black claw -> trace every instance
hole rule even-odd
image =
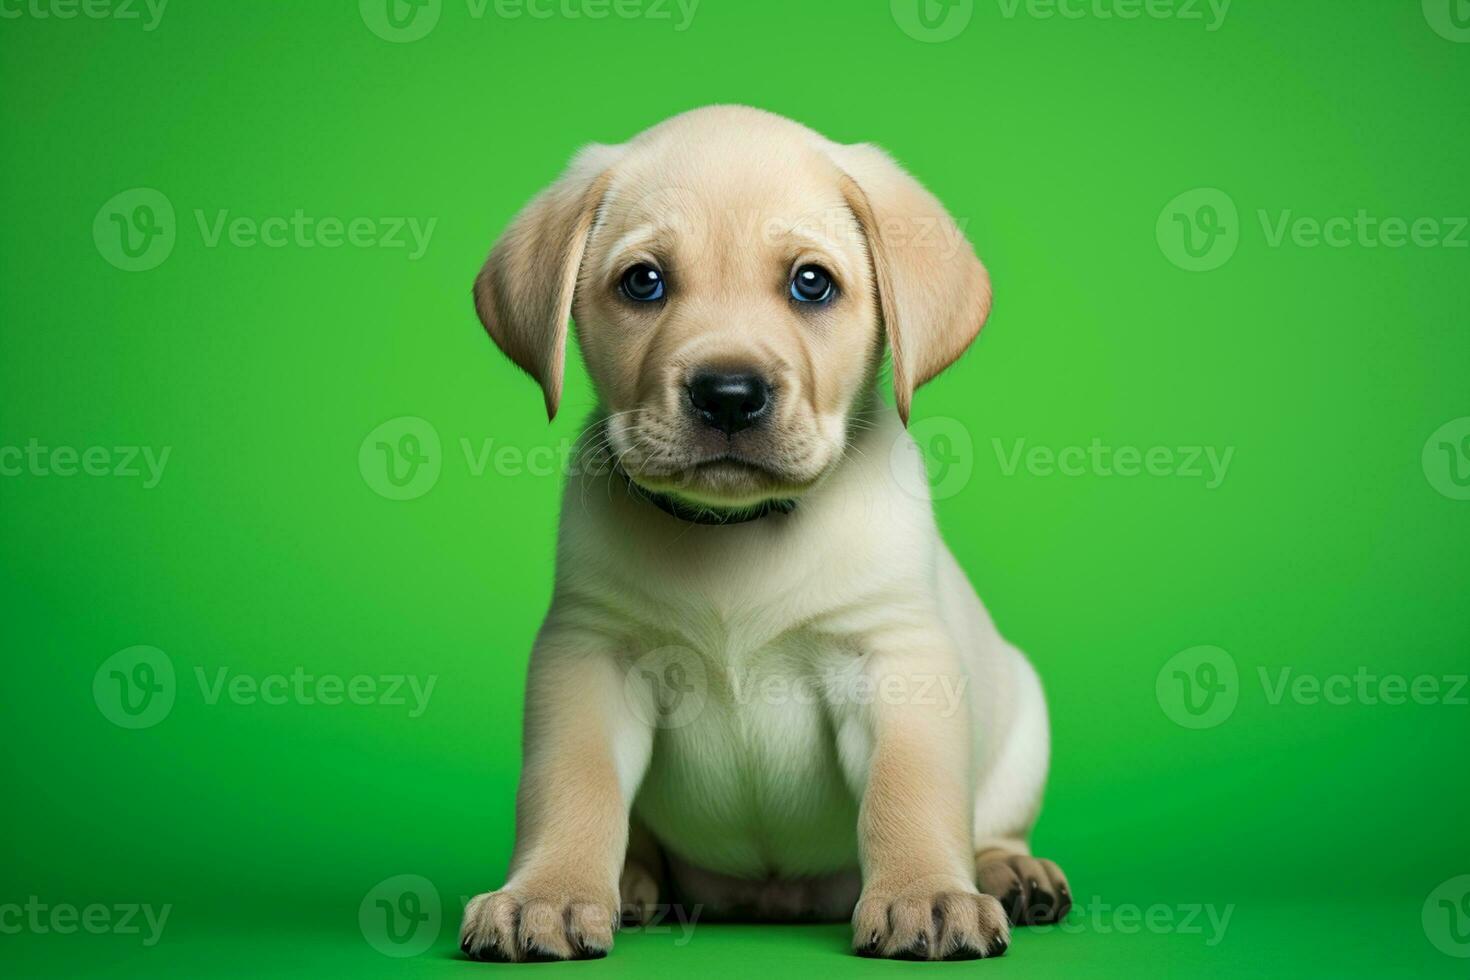
[[[525,948],[525,962],[556,962],[562,958],[553,953],[535,944],[527,944]]]
[[[999,957],[1005,955],[1009,947],[1009,943],[1004,939],[997,939],[988,954],[991,957]]]
[[[469,959],[478,962],[510,962],[511,958],[505,955],[501,950],[499,946],[493,943],[477,949],[469,940],[461,944],[461,949]]]
[[[952,950],[942,958],[946,961],[964,961],[985,958],[984,949],[965,943]]]
[[[909,960],[927,960],[929,956],[929,946],[928,937],[921,934],[914,939],[898,958]]]

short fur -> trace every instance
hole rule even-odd
[[[924,960],[1000,955],[1013,923],[1055,921],[1071,902],[1062,872],[1027,849],[1048,766],[1048,723],[1040,684],[1023,655],[1001,637],[937,531],[929,499],[903,489],[924,485],[923,461],[903,428],[914,391],[956,359],[978,334],[992,304],[988,275],[944,207],[878,148],[838,145],[791,121],[749,108],[721,106],[684,113],[618,146],[585,150],[558,182],[527,206],[495,246],[475,286],[476,307],[495,342],[542,385],[549,414],[559,405],[569,313],[601,402],[579,458],[604,463],[570,482],[562,509],[554,600],[531,656],[515,850],[507,883],[468,904],[461,944],[472,957],[513,961],[594,957],[609,951],[618,915],[640,920],[662,901],[701,907],[703,917],[852,921],[859,954]],[[701,423],[684,390],[694,370],[752,370],[771,380],[774,404],[760,425],[732,437]],[[723,527],[686,523],[647,502],[659,493],[718,514],[776,499],[796,499],[795,511]],[[787,292],[793,270],[811,262],[831,271],[837,299],[821,308],[794,303]],[[617,289],[622,273],[639,261],[659,267],[669,294],[661,304],[634,304]],[[885,342],[891,352],[897,413],[882,407],[874,386]]]

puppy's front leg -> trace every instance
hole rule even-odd
[[[527,961],[596,958],[608,953],[619,912],[619,877],[627,844],[629,807],[651,752],[652,728],[637,718],[624,696],[623,672],[605,639],[547,624],[533,653],[527,685],[523,770],[517,800],[516,843],[508,880],[500,890],[476,896],[467,906],[461,931],[461,947],[471,958],[504,961]]]
[[[1006,916],[999,902],[976,888],[972,856],[971,733],[967,702],[932,697],[942,678],[952,690],[963,690],[963,675],[946,636],[923,629],[905,629],[865,639],[864,690],[873,692],[866,705],[853,707],[841,727],[843,761],[861,792],[858,834],[864,885],[854,916],[854,949],[859,955],[922,960],[967,959],[1003,955],[1010,940]]]

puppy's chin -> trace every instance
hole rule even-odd
[[[689,505],[692,509],[725,512],[746,511],[772,504],[790,504],[816,485],[842,455],[841,445],[804,432],[785,434],[756,431],[729,439],[702,428],[688,431],[661,421],[663,416],[646,416],[635,426],[626,414],[609,419],[604,451],[614,467],[637,488],[647,493]]]
[[[720,458],[699,463],[669,473],[651,474],[629,473],[629,478],[645,491],[673,498],[688,505],[717,512],[747,510],[775,501],[790,501],[799,497],[814,481],[792,479],[759,465],[728,458]]]

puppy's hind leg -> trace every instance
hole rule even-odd
[[[657,840],[634,816],[630,819],[628,848],[619,882],[621,918],[624,925],[646,925],[653,919],[667,887],[664,858]]]
[[[1033,669],[1020,653],[1012,648],[1015,684],[1015,713],[988,773],[977,791],[974,832],[976,872],[978,889],[999,899],[1013,925],[1038,925],[1059,922],[1069,913],[1073,900],[1067,878],[1054,861],[1033,857],[1028,843],[1032,826],[1038,813],[1048,765],[1049,727],[1043,692]]]
[[[1070,887],[1065,875],[1054,861],[1032,857],[1025,841],[1000,839],[983,843],[977,848],[976,861],[977,882],[981,891],[999,899],[1013,925],[1038,925],[1055,923],[1065,918],[1072,905]]]

